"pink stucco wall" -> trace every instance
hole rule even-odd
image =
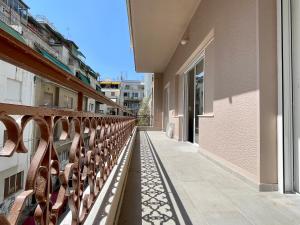
[[[170,110],[174,115],[171,119],[175,124],[175,137],[179,140],[181,136],[182,124],[176,115],[182,113],[181,94],[179,86],[180,79],[175,79],[184,64],[212,31],[214,33],[212,41],[205,48],[205,111],[207,115],[200,117],[199,122],[200,133],[199,142],[200,150],[230,167],[237,172],[258,184],[265,183],[277,183],[276,156],[276,53],[276,0],[202,0],[187,30],[189,37],[189,42],[186,46],[179,45],[163,75],[163,86],[169,83],[170,91]]]

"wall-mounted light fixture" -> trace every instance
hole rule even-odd
[[[188,44],[189,40],[187,39],[182,39],[180,43],[180,44],[184,46],[184,45]]]
[[[188,36],[189,32],[188,29],[184,34],[180,42],[180,43],[183,47],[184,45],[188,44],[189,40],[189,34]]]

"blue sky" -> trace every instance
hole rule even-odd
[[[117,79],[122,72],[127,79],[143,79],[143,74],[136,74],[134,67],[133,51],[130,46],[130,40],[126,4],[126,0],[86,0],[82,1],[76,0],[25,0],[26,4],[31,8],[29,12],[33,15],[45,15],[63,35],[68,38],[73,40],[80,48],[87,58],[86,63],[92,67],[93,69],[101,74],[101,79]]]

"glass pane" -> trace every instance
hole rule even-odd
[[[198,143],[199,143],[199,120],[198,115],[203,115],[204,111],[204,67],[204,60],[201,60],[196,66],[195,85],[195,142]]]
[[[188,97],[187,95],[188,100],[187,104],[188,110],[188,141],[190,142],[194,142],[194,136],[195,130],[194,126],[195,112],[194,108],[195,104],[195,100],[194,102],[195,96],[194,90],[195,82],[195,70],[194,68],[188,72],[187,77],[187,91]]]
[[[204,75],[202,73],[204,72],[204,60],[201,60],[196,66],[196,75],[198,75],[202,74],[202,76]]]
[[[10,177],[10,187],[9,192],[10,194],[15,192],[16,177],[16,175],[14,175]]]
[[[24,172],[20,172],[17,174],[16,189],[17,190],[21,190],[22,188],[23,173]]]

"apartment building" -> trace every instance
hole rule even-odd
[[[82,61],[80,59],[79,64],[79,68],[76,72],[76,76],[86,84],[90,86],[94,89],[100,91],[98,83],[99,74],[95,72],[92,68],[87,65]],[[96,111],[96,102],[94,99],[90,98],[84,98],[84,108],[87,110],[85,111],[94,112]]]
[[[34,49],[47,59],[54,63],[57,67],[77,77],[84,83],[94,89],[101,90],[97,84],[97,80],[100,75],[85,63],[85,57],[80,51],[78,46],[71,40],[66,39],[45,17],[41,17],[35,18],[29,14],[29,8],[22,0],[0,0],[0,28]],[[22,104],[32,106],[38,106],[71,110],[77,110],[77,99],[78,95],[72,90],[61,86],[55,83],[12,65],[4,61],[0,61],[1,87],[1,102],[16,104]],[[16,155],[8,159],[0,158],[0,212],[7,213],[15,200],[15,196],[24,188],[25,179],[31,160],[39,141],[40,132],[36,125],[32,123],[27,125],[24,135],[26,148],[30,151],[26,154]],[[60,141],[59,137],[61,130],[61,125],[59,122],[55,128],[55,146],[62,164],[63,165],[68,162],[68,153],[71,142],[70,140]],[[83,109],[86,111],[95,112],[96,101],[92,99],[84,96],[83,101]],[[4,145],[6,137],[6,128],[1,124],[0,131],[0,148]]]
[[[33,146],[33,138],[32,132],[33,128],[33,124],[31,123],[26,126],[24,134],[24,143],[29,152],[29,154],[25,154],[15,155],[10,158],[0,158],[0,212],[4,213],[8,212],[15,199],[15,196],[19,194],[24,188],[24,183],[29,167],[30,157],[30,152]],[[34,93],[33,74],[2,61],[0,61],[0,102],[12,104],[16,104],[34,106]],[[7,136],[7,131],[5,126],[1,122],[0,127],[0,149],[4,147]]]
[[[140,106],[144,97],[144,84],[142,81],[132,80],[125,80],[121,82],[121,83],[120,104],[127,108],[133,115],[137,115],[140,108]]]
[[[1,94],[0,101],[6,103],[34,106],[34,75],[31,73],[5,62],[0,59],[0,92]],[[15,200],[15,196],[19,194],[23,190],[25,178],[29,169],[30,153],[28,154],[14,156],[8,159],[4,158],[0,159],[0,212],[7,213]],[[16,30],[18,31],[21,23],[26,23],[27,19],[28,6],[22,2],[14,1],[10,2],[4,1],[0,1],[0,27],[16,36],[23,42],[26,42],[21,35]],[[33,137],[32,132],[33,128],[33,124],[27,124],[26,131],[24,134],[24,143],[29,151],[31,151],[33,144]],[[5,146],[5,141],[7,138],[7,131],[5,126],[1,122],[0,127],[0,149]],[[7,23],[13,25],[8,27]]]
[[[100,81],[99,84],[101,88],[101,92],[107,97],[113,101],[119,104],[120,104],[121,83],[120,81],[112,81],[106,80],[108,81]],[[105,114],[113,115],[117,115],[118,114],[117,109],[111,107],[103,104],[99,105],[99,112]]]

